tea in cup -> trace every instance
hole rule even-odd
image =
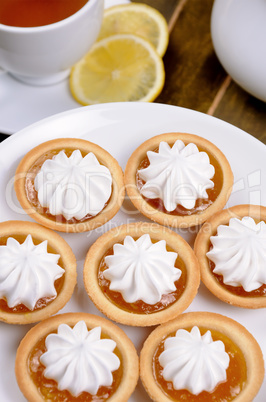
[[[72,66],[87,53],[96,40],[101,27],[104,5],[104,0],[0,0],[0,67],[7,71],[20,80],[32,85],[46,85],[53,84],[67,77]]]

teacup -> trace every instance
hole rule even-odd
[[[47,25],[32,27],[19,27],[0,24],[0,66],[18,79],[26,83],[33,85],[48,85],[56,83],[66,78],[69,74],[71,66],[72,66],[87,53],[97,38],[101,25],[103,14],[104,4],[104,0],[88,0],[86,4],[79,10],[70,16],[57,22]]]

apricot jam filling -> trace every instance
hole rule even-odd
[[[215,168],[215,173],[212,179],[214,187],[206,190],[209,197],[205,199],[201,198],[196,200],[195,208],[189,209],[185,209],[182,205],[178,204],[175,210],[169,212],[165,208],[163,204],[163,200],[159,198],[151,199],[141,196],[146,200],[149,205],[163,213],[172,215],[181,216],[188,216],[194,214],[200,213],[204,211],[214,203],[218,197],[222,189],[223,185],[223,174],[221,166],[217,159],[205,149],[199,146],[197,146],[200,152],[206,152],[210,160],[210,164]],[[136,175],[136,184],[139,192],[145,183],[140,177],[137,171],[142,169],[147,168],[150,164],[148,157],[146,156],[140,163],[137,170]],[[151,151],[158,153],[159,147],[157,147]],[[173,146],[173,143],[168,145]],[[187,145],[187,143],[184,144]]]
[[[159,362],[159,356],[164,350],[164,342],[167,337],[175,336],[175,332],[165,336],[159,344],[154,355],[152,364],[153,374],[157,384],[166,395],[174,401],[205,402],[215,402],[219,401],[226,402],[234,400],[240,393],[246,385],[247,377],[247,369],[245,359],[242,352],[238,346],[232,342],[232,340],[218,331],[210,329],[213,341],[221,340],[225,346],[225,350],[228,354],[230,358],[229,366],[226,371],[227,375],[227,380],[218,384],[212,392],[203,391],[197,395],[195,395],[184,389],[180,390],[174,390],[172,382],[164,380],[162,373],[163,369]],[[207,332],[208,328],[199,327],[201,335]],[[183,328],[189,331],[191,331],[191,328]]]
[[[111,386],[101,386],[95,396],[87,392],[82,392],[78,397],[74,397],[68,390],[59,390],[57,387],[57,382],[51,379],[47,379],[44,375],[45,366],[40,361],[40,356],[47,351],[45,344],[45,340],[47,335],[39,339],[30,352],[28,359],[28,369],[32,380],[40,393],[44,399],[50,402],[66,401],[99,402],[108,400],[116,391],[120,385],[123,373],[123,365],[122,356],[118,348],[115,348],[114,352],[120,360],[120,367],[112,373],[113,377],[113,382]],[[110,339],[110,338],[102,332],[101,338],[105,338]],[[52,332],[56,334],[56,331]]]
[[[9,308],[5,299],[0,299],[0,310],[9,313],[20,313],[24,314],[30,312],[42,309],[51,303],[57,296],[51,297],[44,297],[38,300],[33,310],[28,309],[24,304],[20,304],[11,308]],[[6,245],[7,239],[11,237],[18,241],[21,245],[26,239],[27,235],[16,235],[12,234],[11,236],[0,236],[0,246]],[[57,294],[58,295],[61,291],[64,285],[65,275],[62,276],[54,282],[54,283]],[[48,243],[47,246],[47,250],[49,253],[58,254]],[[40,244],[43,240],[38,239],[33,237],[33,241],[35,245]],[[64,266],[61,258],[59,258],[58,264],[62,269]]]
[[[103,272],[108,268],[104,260],[106,256],[113,255],[113,247],[111,247],[103,256],[99,264],[98,275],[98,282],[101,289],[104,295],[114,304],[123,310],[133,313],[140,314],[150,314],[155,313],[169,307],[179,299],[182,295],[185,289],[187,280],[187,273],[186,269],[185,264],[182,259],[178,256],[175,263],[175,267],[181,269],[181,275],[179,279],[175,282],[176,290],[168,294],[164,294],[159,302],[153,305],[148,304],[140,300],[139,300],[134,303],[127,303],[124,299],[120,292],[116,291],[110,290],[110,281],[103,276]],[[167,251],[175,251],[168,246],[167,246],[166,245]],[[118,242],[121,244],[123,242]]]
[[[62,215],[55,215],[50,214],[48,208],[42,207],[38,199],[38,193],[35,188],[34,183],[35,178],[39,171],[40,171],[43,164],[46,160],[51,159],[60,152],[64,151],[68,158],[76,148],[66,148],[64,149],[58,149],[47,152],[40,156],[29,169],[26,175],[25,182],[25,190],[27,198],[30,203],[38,213],[46,216],[47,218],[59,223],[68,223],[73,224],[86,221],[98,215],[91,216],[93,215],[88,214],[79,220],[72,218],[68,220]],[[80,150],[82,157],[86,157],[87,153]],[[110,200],[111,196],[104,205],[103,209],[107,206]],[[102,211],[98,212],[101,213]]]

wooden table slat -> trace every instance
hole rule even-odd
[[[206,113],[211,105],[215,96],[227,75],[218,60],[213,50],[209,24],[213,0],[206,0],[203,2],[196,0],[188,0],[182,10],[171,33],[168,49],[164,58],[166,74],[166,82],[163,90],[156,102],[172,104],[200,111]]]
[[[134,0],[134,2],[139,3],[144,3],[153,7],[160,11],[164,16],[168,22],[170,21],[175,10],[178,5],[182,0]]]
[[[266,103],[263,102],[250,95],[242,89],[235,83],[232,81],[216,109],[213,115],[224,120],[244,130],[266,144]]]

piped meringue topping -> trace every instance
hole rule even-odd
[[[130,236],[125,237],[123,244],[116,243],[113,247],[113,255],[105,256],[105,262],[108,267],[103,273],[104,277],[110,281],[109,289],[120,292],[127,303],[134,303],[139,300],[151,305],[158,303],[161,299],[163,294],[167,294],[176,290],[175,282],[181,277],[181,270],[175,267],[175,263],[177,256],[176,252],[167,251],[165,239],[153,243],[149,234],[145,234],[135,240]]]
[[[158,198],[162,200],[165,208],[169,212],[174,211],[178,204],[187,209],[194,209],[197,199],[208,199],[208,195],[206,190],[214,187],[212,179],[216,170],[210,163],[209,155],[205,152],[200,152],[197,146],[193,142],[186,145],[181,140],[177,140],[172,147],[164,141],[160,143],[158,152],[148,151],[147,154],[150,164],[147,168],[138,170],[139,177],[146,182],[140,191],[143,196],[149,199],[154,199]]]
[[[47,252],[47,240],[35,246],[31,235],[28,235],[25,241],[21,245],[16,239],[9,237],[5,245],[0,246],[0,297],[6,300],[8,307],[12,308],[20,304],[25,305],[28,309],[33,310],[38,300],[44,297],[55,297],[57,294],[54,284],[55,280],[59,278],[64,274],[65,270],[57,264],[60,257],[60,255]]]
[[[117,355],[113,352],[116,347],[116,342],[111,339],[101,339],[101,327],[95,327],[89,331],[84,321],[80,321],[72,328],[66,324],[59,325],[57,333],[52,333],[47,336],[45,342],[47,350],[40,358],[41,363],[45,366],[44,376],[57,382],[59,390],[68,390],[75,398],[83,392],[87,392],[95,396],[101,386],[111,386],[113,382],[113,377],[112,372],[116,370],[120,367],[120,361]]]
[[[223,276],[223,281],[226,285],[230,285],[235,287],[242,286],[245,291],[249,292],[259,288],[266,283],[266,225],[264,221],[256,223],[253,218],[246,216],[241,219],[235,218],[231,218],[228,225],[222,225],[218,226],[216,235],[210,238],[213,247],[206,255],[215,265],[213,272]]]
[[[228,368],[230,359],[223,342],[219,340],[213,341],[211,333],[209,330],[202,336],[198,327],[194,326],[190,332],[184,329],[179,329],[174,336],[166,338],[164,345],[164,350],[159,357],[159,361],[163,369],[162,375],[165,381],[172,381],[174,389],[178,390],[185,389],[195,395],[197,395],[203,391],[212,392],[219,383],[225,381],[227,377],[226,369]]]
[[[91,152],[82,158],[81,150],[74,150],[69,158],[64,151],[61,151],[51,159],[47,159],[43,164],[34,181],[34,185],[38,195],[38,199],[42,207],[47,208],[50,214],[54,216],[59,215],[63,215],[66,220],[75,219],[80,220],[87,216],[94,216],[101,212],[111,195],[112,189],[112,177],[109,169],[105,166],[101,165],[95,155]]]

